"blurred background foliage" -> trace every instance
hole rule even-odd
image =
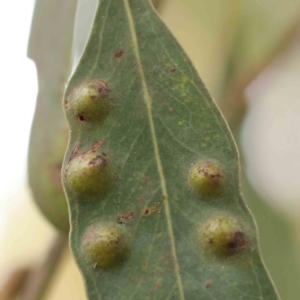
[[[290,153],[285,149],[294,144],[294,151],[300,149],[299,130],[290,132],[289,143],[282,143],[291,128],[300,127],[300,123],[293,122],[285,131],[275,130],[285,126],[285,118],[292,118],[290,109],[300,112],[300,93],[299,89],[300,69],[300,0],[157,0],[156,4],[160,15],[188,54],[213,97],[220,107],[232,130],[239,148],[242,162],[242,186],[244,195],[256,219],[259,229],[262,252],[267,267],[283,300],[298,300],[300,292],[300,188],[294,187],[292,195],[288,183],[296,182],[297,173],[300,169],[299,157],[280,157],[283,162],[276,162],[277,152]],[[5,282],[15,286],[13,280],[18,281],[19,276],[26,278],[28,267],[33,263],[40,264],[44,253],[48,247],[49,241],[55,234],[54,229],[40,215],[30,202],[28,189],[24,187],[21,195],[14,194],[13,197],[22,197],[24,202],[29,203],[15,210],[12,217],[7,219],[5,226],[6,234],[2,247],[5,260],[5,274],[12,274]],[[79,273],[68,251],[64,255],[48,293],[46,299],[50,300],[66,299],[81,300],[85,299],[84,290]],[[97,0],[79,0],[73,45],[74,60],[73,67],[77,62],[86,40]],[[27,231],[39,227],[34,236],[24,241],[19,237],[23,234],[14,225],[24,214],[21,223],[25,222]],[[287,182],[280,185],[282,193],[275,193],[274,181],[266,179],[271,173],[280,173],[276,179]],[[267,134],[271,135],[278,150],[271,153],[263,150],[262,144],[267,149],[267,143],[271,143]],[[263,163],[270,155],[277,167],[272,168],[272,159],[268,165]],[[10,273],[20,266],[24,267],[24,273]],[[268,120],[273,121],[269,125],[263,122],[268,112],[271,116]],[[285,112],[287,106],[289,114],[279,114]],[[43,28],[45,35],[48,28]],[[254,155],[262,152],[260,157]]]

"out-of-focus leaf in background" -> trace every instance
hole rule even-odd
[[[77,0],[65,1],[65,2],[49,0],[44,0],[36,2],[32,25],[28,51],[28,56],[34,60],[37,69],[39,90],[35,114],[32,127],[30,140],[28,170],[29,174],[29,182],[33,195],[35,201],[46,217],[58,228],[64,232],[68,232],[69,225],[68,210],[62,187],[60,174],[62,161],[67,144],[68,134],[68,130],[64,117],[61,103],[64,90],[71,68],[72,57],[71,54],[75,16]]]
[[[35,113],[31,131],[28,162],[29,184],[31,188],[34,200],[49,221],[65,234],[68,232],[69,226],[68,210],[61,182],[61,166],[68,139],[68,131],[62,110],[61,102],[65,87],[71,68],[72,57],[71,53],[77,0],[64,1],[41,0],[43,1],[36,1],[28,50],[28,56],[35,62],[37,71],[39,89]],[[22,300],[37,300],[42,299],[58,263],[67,244],[67,236],[58,234],[43,263],[32,271],[22,291]]]
[[[265,59],[282,38],[288,29],[292,26],[299,15],[300,1],[288,0],[213,0],[209,1],[181,0],[165,0],[165,5],[162,6],[161,16],[187,52],[217,102],[221,102],[224,85],[223,81],[228,82],[228,60],[233,57],[235,61],[233,75],[237,76],[246,75]]]

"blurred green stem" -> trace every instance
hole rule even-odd
[[[34,271],[30,275],[28,279],[25,284],[20,300],[42,300],[46,293],[50,284],[54,274],[60,262],[64,252],[68,243],[68,240],[65,235],[58,233],[55,237],[43,261],[39,267]]]
[[[236,64],[235,60],[237,56],[236,52],[239,51],[238,43],[239,39],[239,31],[237,31],[236,43],[236,47],[233,48],[235,52],[231,53],[228,62],[228,69],[224,77],[227,83],[224,87],[223,95],[223,100],[220,105],[221,110],[226,119],[230,123],[240,112],[245,110],[246,106],[244,95],[245,90],[256,77],[260,74],[276,59],[290,47],[292,43],[296,38],[299,34],[300,30],[300,13],[295,20],[292,26],[287,29],[285,34],[283,34],[283,37],[269,54],[261,59],[261,61],[257,64],[246,74],[236,76],[232,75],[235,74],[234,70],[232,70]]]

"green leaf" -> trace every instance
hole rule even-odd
[[[238,153],[230,132],[221,114],[205,89],[194,68],[178,44],[156,14],[148,0],[104,0],[99,2],[90,38],[77,68],[67,88],[64,105],[71,130],[71,136],[64,164],[63,178],[71,215],[71,247],[85,280],[89,299],[229,299],[255,299],[272,300],[278,298],[261,260],[257,243],[256,228],[240,193]],[[199,174],[194,169],[200,163]]]
[[[60,175],[61,167],[65,150],[67,146],[68,130],[61,106],[61,102],[68,77],[70,73],[71,63],[71,55],[73,35],[74,21],[76,9],[76,0],[66,1],[54,0],[37,0],[32,23],[29,45],[28,56],[35,61],[38,75],[38,83],[39,91],[34,119],[31,132],[28,162],[29,182],[35,201],[48,220],[59,229],[65,232],[69,231],[68,210],[62,187]]]

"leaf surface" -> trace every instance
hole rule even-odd
[[[71,217],[71,246],[86,283],[89,299],[178,299],[182,300],[205,299],[260,299],[267,300],[279,299],[260,258],[256,237],[256,228],[243,200],[240,191],[238,153],[227,124],[203,85],[189,59],[157,15],[148,0],[104,0],[99,2],[92,31],[83,55],[66,91],[65,102],[66,113],[71,129],[71,137],[64,164],[64,183],[69,202]],[[82,245],[87,228],[96,224],[119,224],[129,237],[130,256],[123,264],[111,269],[100,268],[87,259],[87,254]],[[89,196],[74,192],[68,178],[69,168],[75,158],[95,151],[99,154],[107,156],[118,178],[115,183],[115,188],[107,195]],[[247,243],[240,252],[220,257],[205,253],[201,243],[201,235],[203,223],[220,215],[231,216],[242,224]],[[72,107],[72,98],[79,86],[94,80],[100,80],[107,85],[114,108],[103,122],[79,122]],[[216,197],[203,196],[192,189],[188,179],[191,166],[201,160],[208,161],[217,161],[224,166],[224,190]]]

